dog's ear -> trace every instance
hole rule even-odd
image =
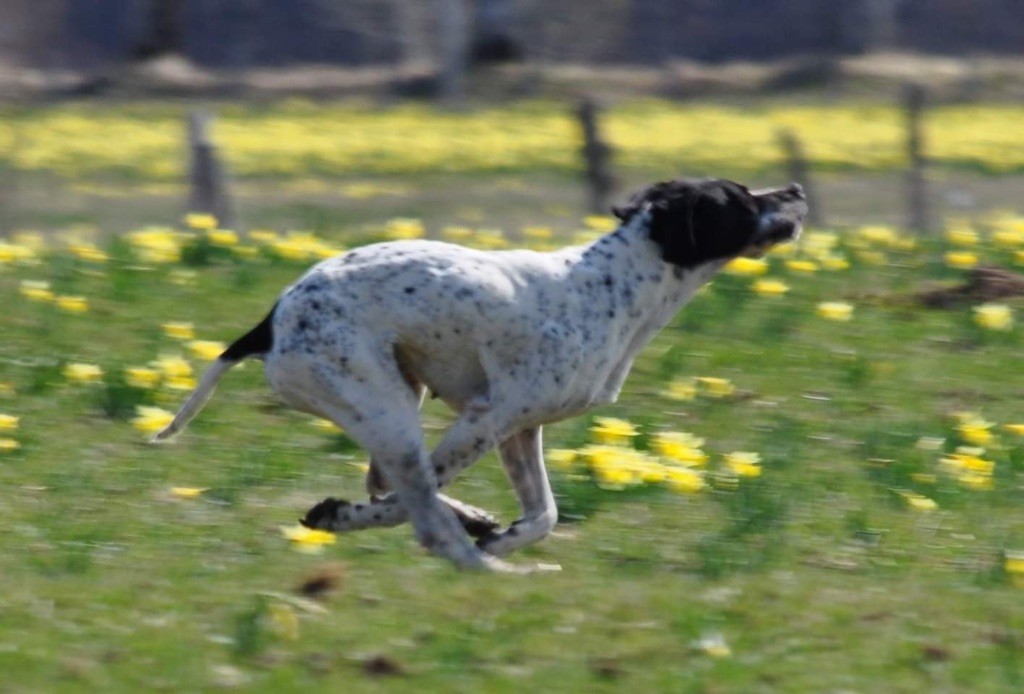
[[[624,206],[613,208],[613,212],[624,224],[639,213],[648,212],[650,216],[648,231],[651,239],[660,247],[664,261],[679,265],[688,264],[696,260],[698,242],[694,220],[695,209],[700,193],[696,185],[686,181],[658,182],[634,194]]]

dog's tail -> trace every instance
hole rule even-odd
[[[188,423],[202,408],[212,395],[217,383],[224,373],[242,360],[250,356],[267,354],[273,346],[273,332],[272,323],[277,304],[266,317],[250,331],[234,342],[217,358],[204,374],[197,388],[193,391],[177,413],[171,423],[155,435],[151,442],[161,442],[169,439],[184,429]]]

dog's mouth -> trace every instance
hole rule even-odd
[[[742,254],[747,257],[761,257],[776,245],[797,240],[802,232],[802,222],[808,211],[806,196],[801,186],[795,182],[785,188],[754,192],[760,211],[759,225],[751,242]]]

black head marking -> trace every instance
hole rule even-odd
[[[627,204],[613,209],[614,214],[625,223],[638,214],[648,212],[650,216],[649,228],[650,238],[660,247],[663,259],[668,263],[686,268],[695,267],[709,261],[737,256],[750,246],[758,231],[759,219],[758,202],[746,187],[728,180],[679,180],[657,183],[634,194]]]

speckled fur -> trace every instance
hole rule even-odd
[[[272,315],[273,347],[263,356],[269,384],[292,406],[338,423],[371,455],[370,500],[356,504],[328,499],[308,511],[305,524],[336,531],[395,525],[410,519],[422,545],[464,567],[510,568],[495,558],[547,535],[558,517],[542,459],[541,427],[616,400],[637,353],[728,260],[756,245],[768,245],[765,219],[778,208],[760,209],[758,199],[736,183],[681,184],[678,206],[673,190],[651,188],[647,198],[634,198],[620,228],[589,245],[547,253],[523,251],[484,252],[433,241],[403,241],[363,247],[317,265],[283,293]],[[438,490],[496,445],[524,512],[522,518],[500,533],[485,513],[438,495]],[[426,389],[444,401],[459,415],[434,451],[425,450],[418,407]],[[716,195],[725,191],[705,213],[693,209],[705,189]],[[685,227],[685,246],[670,249],[670,225]],[[477,522],[477,547],[466,537],[467,518]],[[787,232],[789,238],[799,231],[799,214]],[[780,241],[777,218],[770,243]],[[730,228],[704,228],[725,220]]]

